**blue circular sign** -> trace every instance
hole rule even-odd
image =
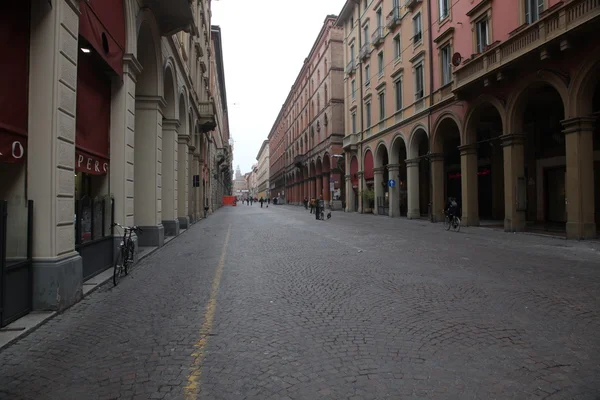
[[[396,181],[392,179],[388,181],[388,186],[393,188],[394,186],[395,188],[396,182]]]

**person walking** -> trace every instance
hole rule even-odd
[[[316,219],[319,220],[320,218],[321,203],[323,202],[323,196],[321,195],[320,194],[318,198],[315,202],[315,209]]]
[[[261,208],[263,208],[263,206],[264,200],[262,196],[261,196],[259,200]]]

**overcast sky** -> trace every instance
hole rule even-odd
[[[266,139],[283,104],[322,26],[323,22],[328,14],[338,15],[346,0],[212,0],[212,24],[221,26],[222,32],[224,64],[228,104],[230,130],[234,143],[234,170],[239,165],[243,173],[249,172],[252,164],[256,163],[256,157],[262,143]]]

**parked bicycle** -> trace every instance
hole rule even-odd
[[[459,217],[455,215],[451,217],[444,210],[445,217],[444,226],[446,230],[450,230],[451,228],[455,231],[458,232],[460,231],[461,221]]]
[[[118,284],[121,276],[127,275],[130,267],[134,263],[135,245],[131,237],[133,232],[141,233],[142,229],[136,226],[129,227],[114,223],[113,225],[123,229],[123,236],[121,241],[114,261],[113,272],[113,283],[115,287]]]

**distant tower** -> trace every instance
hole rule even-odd
[[[235,179],[238,180],[243,179],[240,168],[239,164],[236,169],[235,175]]]

